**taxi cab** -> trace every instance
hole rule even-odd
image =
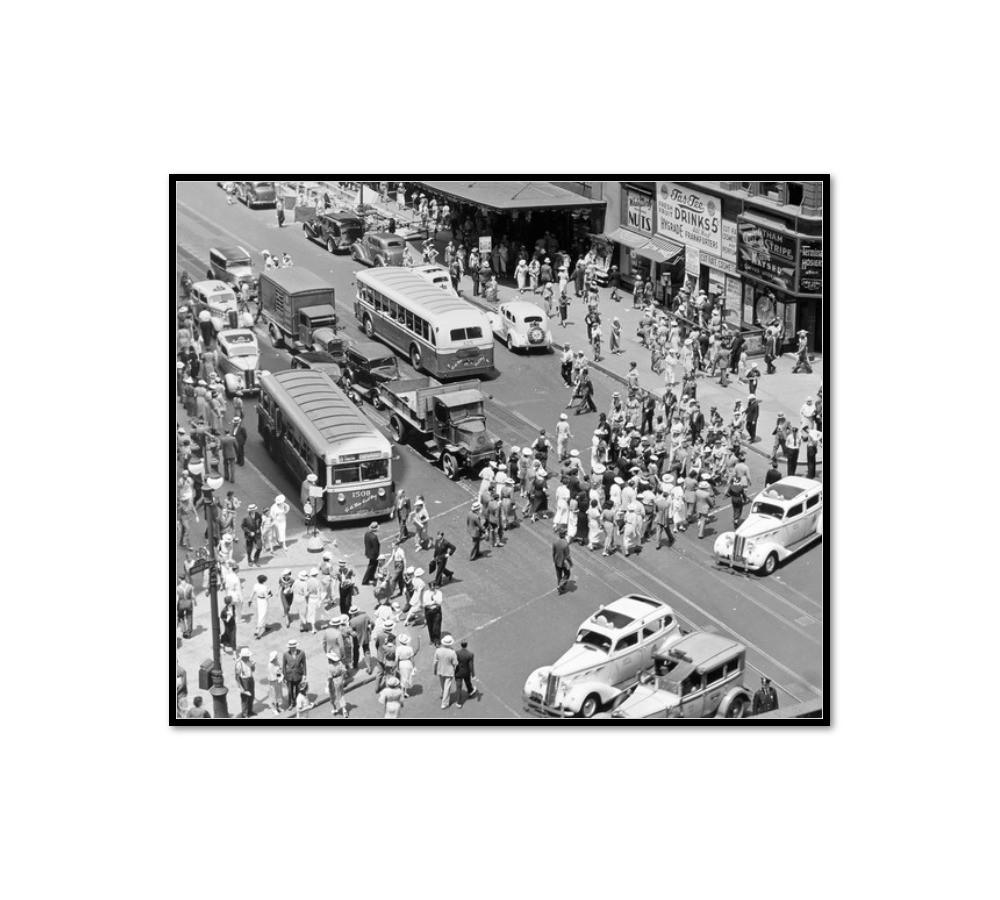
[[[253,393],[259,390],[259,345],[255,334],[251,329],[241,328],[220,331],[217,336],[217,366],[223,378],[227,395],[232,396],[240,391],[244,394]]]
[[[736,530],[720,534],[714,543],[714,552],[718,563],[755,571],[768,575],[774,572],[778,564],[803,547],[822,538],[823,524],[823,482],[796,476],[790,476],[773,483],[756,496],[752,502],[749,515]]]
[[[369,266],[402,266],[405,247],[405,242],[401,237],[393,233],[385,232],[368,232],[354,242],[351,247],[351,255],[354,260]]]
[[[651,666],[654,653],[681,640],[682,633],[672,608],[661,600],[632,593],[600,608],[579,626],[574,644],[554,664],[537,668],[528,677],[522,690],[526,710],[545,716],[591,718],[637,680],[640,674]]]
[[[529,302],[517,300],[500,304],[496,311],[486,313],[495,337],[505,342],[510,350],[526,350],[538,349],[547,351],[551,348],[552,336],[548,318],[539,306]]]
[[[218,280],[207,280],[194,283],[190,289],[191,299],[196,315],[207,312],[216,332],[229,328],[251,327],[253,323],[253,315],[248,312],[241,313],[236,295],[230,285]]]

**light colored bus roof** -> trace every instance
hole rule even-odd
[[[467,302],[449,295],[407,267],[377,267],[372,269],[359,271],[356,275],[357,280],[374,288],[391,299],[404,301],[418,313],[421,308],[429,314],[439,316],[449,313],[459,312],[467,314],[473,313],[486,318],[478,309]]]
[[[390,454],[391,444],[347,396],[322,372],[305,369],[293,369],[276,373],[261,373],[260,380],[262,388],[279,400],[283,414],[296,426],[317,453],[322,453],[327,460],[334,455],[379,451]]]

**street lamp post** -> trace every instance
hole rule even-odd
[[[218,581],[219,575],[214,524],[214,491],[222,487],[223,479],[216,471],[205,471],[205,462],[197,458],[189,463],[189,471],[195,475],[200,475],[204,470],[203,489],[203,501],[207,522],[211,567],[209,571],[209,588],[212,624],[212,641],[213,661],[210,692],[213,699],[213,714],[216,719],[230,718],[226,698],[228,691],[224,684],[221,660],[221,645],[220,622],[218,603]]]

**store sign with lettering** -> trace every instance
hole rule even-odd
[[[721,241],[721,256],[734,265],[734,270],[738,258],[737,251],[737,222],[723,218],[722,222]]]
[[[720,199],[670,182],[658,182],[657,198],[658,233],[672,240],[707,251],[716,255],[722,255],[722,216]]]
[[[732,310],[739,310],[741,305],[741,284],[740,279],[726,276],[726,295],[725,308]]]
[[[694,276],[696,279],[700,277],[700,252],[698,248],[693,246],[686,247],[685,265],[686,273]]]
[[[800,243],[799,284],[799,291],[803,293],[817,294],[822,293],[823,283],[823,241],[802,239]]]
[[[727,260],[721,257],[705,252],[700,253],[701,263],[721,272],[733,275],[738,273],[736,262]]]
[[[653,230],[652,212],[652,200],[650,196],[632,191],[626,190],[626,224],[631,228],[649,233]]]
[[[794,290],[796,249],[794,236],[744,219],[738,222],[738,270],[754,275],[761,280],[777,286],[785,290]]]

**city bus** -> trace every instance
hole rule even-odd
[[[469,303],[449,295],[406,267],[378,267],[356,273],[355,315],[368,337],[378,339],[406,356],[414,368],[437,377],[466,377],[484,374],[492,370],[494,349],[493,333],[485,314]]]
[[[310,473],[317,475],[316,487],[324,493],[318,506],[319,518],[331,523],[388,516],[392,513],[395,498],[392,468],[392,445],[363,413],[324,372],[306,369],[293,369],[276,373],[262,372],[259,379],[260,393],[257,404],[258,430],[269,453],[289,471],[300,485]]]

